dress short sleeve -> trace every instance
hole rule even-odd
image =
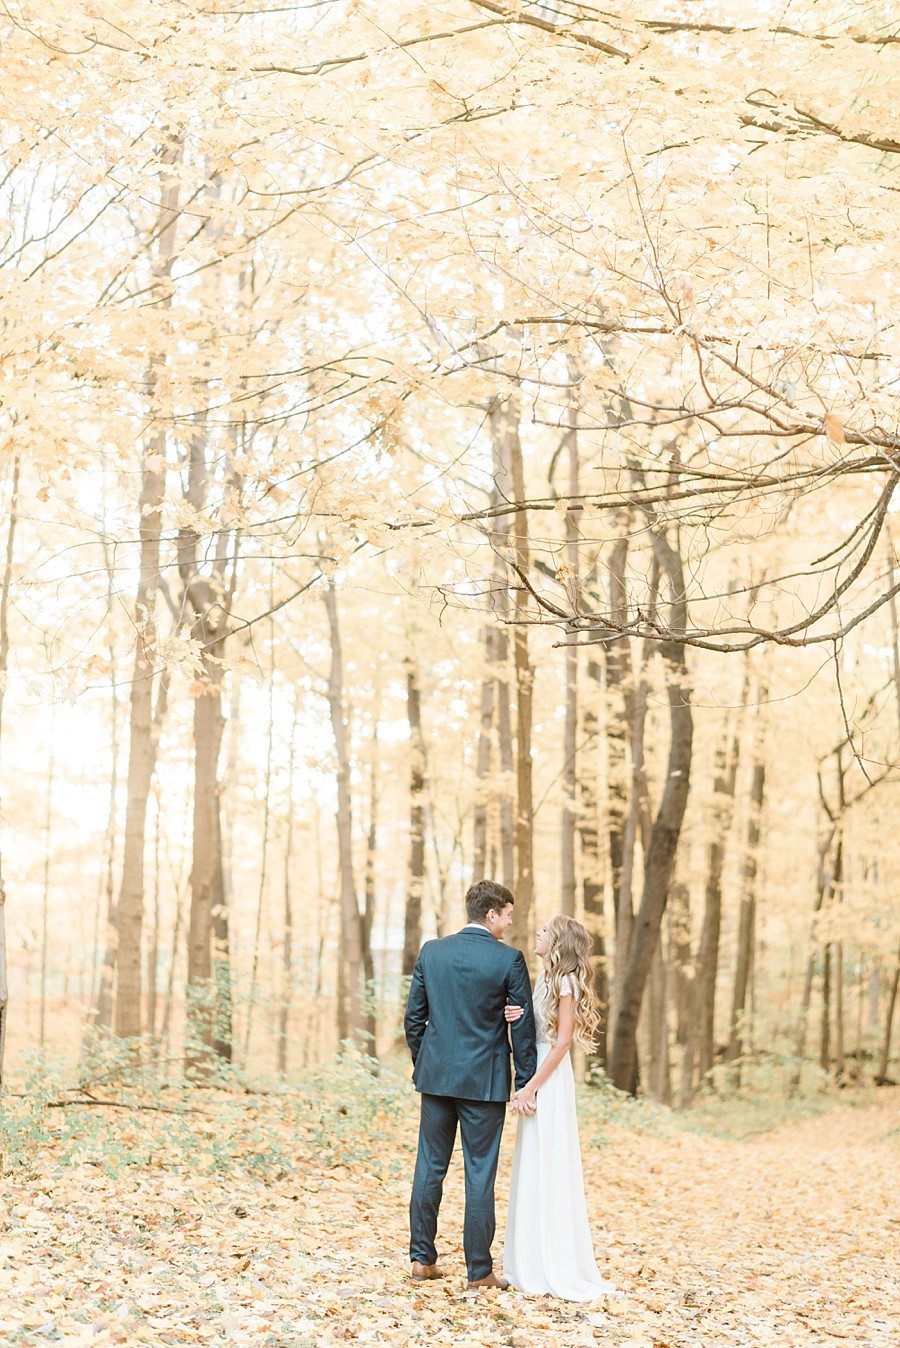
[[[576,989],[575,980],[571,974],[564,974],[560,981],[559,995],[562,996],[570,995],[574,996]]]

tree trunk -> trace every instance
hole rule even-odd
[[[293,910],[291,880],[291,872],[293,860],[294,818],[294,796],[296,753],[296,742],[299,712],[299,699],[295,698],[294,711],[289,747],[286,833],[285,845],[283,887],[282,996],[279,1013],[277,1057],[277,1072],[283,1075],[287,1073],[288,1055],[288,1033],[293,987]]]
[[[839,941],[833,944],[834,956],[834,1070],[835,1078],[839,1081],[843,1079],[845,1071],[844,1018],[844,952],[843,943]]]
[[[888,1075],[893,1023],[898,992],[900,985],[900,951],[899,949],[889,992],[878,1068],[875,1078],[875,1084],[880,1086],[890,1084]]]
[[[425,751],[421,720],[421,698],[417,675],[412,659],[408,656],[406,664],[407,686],[407,710],[410,735],[410,843],[409,878],[404,925],[404,941],[401,973],[408,978],[412,973],[422,944],[422,909],[425,873]],[[483,860],[480,871],[476,860],[476,879],[485,875]],[[484,685],[492,687],[492,681],[485,678]]]
[[[729,1040],[726,1052],[726,1060],[732,1064],[731,1079],[736,1088],[741,1084],[741,1059],[743,1052],[744,1026],[749,980],[755,940],[756,890],[761,823],[765,787],[766,765],[763,738],[764,731],[760,730],[757,742],[752,779],[746,845],[741,868],[741,897],[736,964],[732,1000]],[[760,694],[760,703],[765,700],[765,691]]]
[[[155,796],[153,888],[153,921],[147,949],[147,995],[146,1028],[151,1041],[155,1039],[157,1018],[158,984],[158,958],[161,921],[160,906],[160,799],[158,791]]]
[[[528,518],[525,501],[524,462],[518,424],[518,407],[513,399],[505,404],[505,432],[516,512],[514,516],[513,559],[517,580],[514,606],[516,622],[513,639],[516,697],[516,811],[515,820],[516,864],[515,901],[511,938],[513,944],[530,958],[533,929],[533,819],[532,720],[534,670],[530,662],[526,621],[529,597],[523,578],[527,577],[530,565]]]
[[[832,877],[827,868],[833,842],[837,834],[837,826],[833,822],[818,844],[817,884],[810,938],[810,952],[807,961],[794,1049],[795,1063],[791,1076],[790,1089],[792,1094],[800,1087],[802,1063],[806,1048],[807,1026],[811,1001],[816,961],[815,936],[816,921],[832,883]]]
[[[157,635],[155,612],[160,568],[162,509],[165,493],[166,432],[162,428],[149,437],[143,457],[137,527],[140,539],[139,574],[135,604],[135,653],[130,709],[126,813],[118,913],[119,938],[115,1019],[115,1032],[122,1037],[138,1037],[142,1027],[142,989],[141,968],[144,897],[144,855],[147,806],[156,757],[156,742],[153,731],[153,685]],[[154,276],[165,283],[170,280],[175,251],[179,195],[178,177],[163,173],[161,211],[156,232],[157,255],[154,261]],[[168,139],[161,156],[163,164],[175,165],[181,160],[183,147],[180,139]],[[171,304],[171,285],[164,285],[156,312]],[[152,362],[149,385],[155,387],[160,370],[159,361]]]
[[[361,951],[364,985],[364,1003],[366,1052],[373,1069],[377,1072],[377,1024],[376,981],[372,945],[372,934],[375,916],[375,883],[377,852],[378,786],[378,742],[377,735],[378,721],[376,712],[374,723],[370,777],[370,815],[367,836],[364,881],[364,905],[361,917]]]
[[[492,579],[493,605],[497,620],[492,641],[495,706],[500,777],[497,789],[501,882],[513,891],[516,887],[517,835],[514,782],[516,767],[511,710],[509,641],[505,626],[510,614],[509,564],[510,532],[507,516],[499,516],[494,522],[491,537],[495,558]],[[489,410],[492,452],[493,484],[491,500],[499,504],[516,498],[516,474],[521,468],[521,449],[518,433],[518,411],[516,401],[495,399]],[[517,457],[519,468],[514,470]]]
[[[111,681],[111,712],[112,724],[110,754],[110,788],[107,826],[104,847],[105,909],[106,922],[103,961],[101,967],[96,1000],[92,999],[92,1006],[89,1018],[91,1026],[111,1029],[113,1021],[113,998],[119,939],[115,884],[115,859],[117,824],[118,766],[119,741],[118,736],[118,685],[115,675],[114,652],[110,652]]]
[[[271,786],[274,731],[274,626],[270,625],[273,654],[269,674],[268,703],[268,721],[262,831],[253,948],[251,964],[250,987],[244,1043],[244,1058],[248,1059],[253,1017],[256,999],[259,961],[268,864],[271,805]],[[270,607],[275,602],[270,584]]]
[[[473,817],[473,882],[487,875],[488,826],[495,691],[496,686],[494,653],[496,630],[492,619],[485,624],[484,633],[485,671],[482,679],[480,709],[480,722],[476,761],[476,781]],[[412,714],[410,699],[410,679],[414,679],[414,673],[407,668],[407,701],[410,718]],[[403,973],[412,972],[407,969],[407,943],[404,939]],[[410,719],[411,737],[412,733],[412,720]]]
[[[693,731],[688,675],[683,646],[675,642],[665,642],[660,649],[668,668],[668,699],[671,728],[667,778],[650,839],[640,908],[635,922],[622,996],[614,1024],[609,1073],[615,1087],[633,1092],[636,1088],[638,1020],[647,977],[658,940],[689,790]],[[686,630],[687,610],[680,553],[662,535],[656,534],[654,544],[661,568],[667,575],[671,594],[670,627],[675,634]]]
[[[200,1070],[212,1051],[216,1032],[216,1003],[212,961],[212,916],[215,896],[220,899],[220,839],[218,783],[218,763],[224,725],[221,701],[220,671],[204,653],[202,679],[194,690],[193,736],[194,744],[194,785],[191,882],[191,902],[188,929],[188,992],[190,1017],[186,1064],[192,1073]]]
[[[600,826],[595,747],[592,761],[586,767],[583,757],[579,778],[581,796],[579,822],[582,857],[582,895],[584,924],[593,940],[592,958],[594,977],[594,989],[601,1011],[601,1020],[595,1053],[589,1056],[588,1067],[604,1068],[606,1063],[609,1002],[603,877],[600,844]],[[587,665],[588,686],[594,696],[588,695],[583,701],[583,737],[585,744],[596,745],[599,733],[599,719],[595,696],[599,693],[602,675],[601,665],[590,659]]]
[[[365,1037],[366,1028],[362,1002],[363,942],[362,922],[355,890],[352,855],[352,812],[350,782],[350,754],[344,709],[342,649],[334,579],[329,578],[324,589],[324,600],[328,618],[331,642],[331,665],[328,694],[337,763],[337,825],[340,881],[340,966],[338,1020],[338,1036],[341,1043],[351,1039],[362,1052],[368,1052]]]
[[[678,1044],[686,1047],[693,1018],[693,976],[691,964],[690,925],[690,893],[687,885],[676,880],[670,887],[670,895],[667,908],[669,914],[670,970],[671,995],[675,1006],[675,1039]]]
[[[825,942],[823,953],[822,1003],[820,1026],[820,1048],[819,1059],[822,1070],[828,1072],[831,1064],[832,1052],[831,1021],[833,977],[834,973],[833,956],[833,942]],[[834,899],[842,884],[844,844],[843,832],[837,838],[829,899]]]
[[[663,950],[662,934],[661,933],[652,961],[648,1002],[648,1071],[650,1094],[655,1101],[668,1106],[672,1101],[670,1070],[667,995],[667,973]]]
[[[628,811],[629,789],[626,746],[632,720],[633,700],[630,648],[627,637],[610,639],[606,649],[606,684],[607,816],[613,913],[616,927],[616,962],[620,959],[619,942],[620,900],[624,847],[625,825]],[[609,603],[611,615],[618,625],[627,621],[627,593],[625,579],[628,540],[627,535],[619,538],[611,550],[609,565],[610,589]]]
[[[700,1084],[710,1078],[715,1060],[715,1013],[722,906],[722,881],[727,839],[732,824],[739,750],[739,735],[737,725],[732,729],[726,725],[716,756],[711,828],[712,836],[707,852],[707,869],[704,916],[700,939],[693,991],[693,1013],[682,1065],[681,1106],[687,1107],[693,1098],[695,1061]]]
[[[565,675],[565,715],[563,745],[561,834],[561,912],[574,917],[576,909],[576,863],[575,846],[577,813],[578,655],[578,645],[569,642],[564,649]],[[566,563],[565,586],[568,600],[573,612],[580,610],[579,559],[580,518],[584,508],[579,499],[579,456],[577,426],[577,406],[572,396],[568,409],[569,426],[565,434],[562,448],[568,460],[568,500],[565,518],[566,542]],[[570,361],[570,376],[575,386],[575,369]]]

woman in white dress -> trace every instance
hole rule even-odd
[[[615,1286],[601,1278],[594,1258],[586,1206],[577,1122],[573,1069],[569,1051],[573,1040],[590,1050],[599,1021],[590,960],[591,936],[581,924],[562,914],[551,919],[537,935],[535,951],[542,957],[543,970],[536,983],[533,1000],[537,1043],[537,1071],[528,1084],[518,1093],[513,1108],[519,1115],[512,1172],[504,1254],[504,1276],[520,1291],[580,1302],[615,1293]],[[520,1007],[507,1006],[506,1019],[512,1023],[523,1013]]]

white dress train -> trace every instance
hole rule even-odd
[[[615,1286],[602,1278],[595,1262],[587,1214],[577,1122],[574,1077],[568,1052],[539,1091],[535,1116],[518,1116],[504,1252],[504,1275],[518,1290],[531,1294],[549,1294],[563,1300],[582,1302],[617,1292]],[[552,1046],[548,1039],[545,1011],[546,986],[542,975],[535,988],[534,999],[538,1066],[544,1061]],[[562,992],[571,992],[572,985],[564,980]]]

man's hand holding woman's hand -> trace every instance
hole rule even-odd
[[[528,1084],[514,1093],[510,1107],[512,1113],[527,1116],[534,1116],[536,1112],[537,1091]]]

